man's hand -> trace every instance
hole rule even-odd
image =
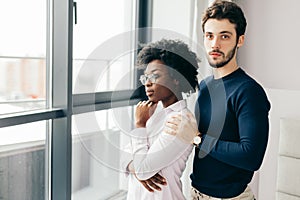
[[[164,132],[169,133],[167,134],[175,135],[185,142],[191,144],[193,143],[194,136],[201,135],[198,130],[197,123],[195,118],[191,113],[187,113],[187,115],[186,116],[178,115],[173,116],[169,119],[166,122]]]
[[[157,103],[154,103],[148,100],[149,101],[140,101],[137,105],[135,115],[136,123],[136,128],[138,128],[145,127],[146,125],[147,120],[151,117],[155,110],[157,106]]]
[[[144,187],[150,192],[154,192],[154,190],[161,191],[161,187],[158,185],[167,185],[167,184],[166,180],[162,176],[157,173],[158,174],[156,174],[152,177],[146,180],[139,180]]]

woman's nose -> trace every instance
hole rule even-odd
[[[152,84],[152,83],[149,78],[147,78],[145,84],[145,86],[151,86]]]

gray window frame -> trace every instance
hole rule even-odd
[[[74,22],[73,17],[74,15],[73,10],[74,0],[47,0],[48,9],[47,14],[47,60],[47,84],[52,78],[52,85],[47,85],[47,108],[39,110],[3,115],[0,116],[0,128],[39,121],[48,120],[48,128],[46,140],[46,164],[45,162],[46,170],[46,184],[45,199],[51,199],[58,200],[62,199],[66,200],[71,199],[71,191],[72,147],[71,122],[72,115],[88,112],[107,109],[114,107],[124,106],[128,106],[128,98],[130,105],[133,105],[143,98],[143,92],[138,81],[139,71],[135,75],[137,90],[130,90],[114,91],[114,99],[111,98],[113,92],[103,92],[83,94],[72,94],[72,47],[73,28]],[[135,28],[151,27],[152,21],[152,0],[136,0],[137,23]],[[137,36],[138,42],[145,43],[151,41],[151,33],[140,32]],[[86,101],[92,94],[95,97],[95,101]]]

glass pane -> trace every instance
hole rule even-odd
[[[105,1],[107,0],[77,0],[77,23],[74,27],[73,32],[74,33],[73,40],[73,83],[74,93],[89,93],[125,89],[132,89],[132,80],[133,66],[132,61],[134,53],[132,48],[134,35],[132,31],[134,15],[134,0],[123,1],[115,0]]]
[[[45,108],[46,82],[46,64],[45,60],[46,52],[46,10],[47,0],[34,0],[12,0],[8,1],[0,1],[0,22],[1,26],[0,49],[0,114],[24,111],[42,108]]]
[[[25,199],[38,200],[43,200],[45,197],[45,148],[46,128],[46,124],[45,120],[40,122],[31,123],[23,125],[19,125],[0,129],[0,199],[8,199],[21,200]]]
[[[154,41],[159,40],[163,38],[183,39],[185,40],[192,37],[192,32],[191,28],[193,24],[192,20],[194,16],[192,15],[193,13],[191,9],[196,5],[191,4],[195,2],[191,0],[184,1],[180,0],[153,0],[153,14],[152,27],[156,27],[152,33],[152,40]],[[172,9],[165,9],[172,5]],[[180,14],[177,13],[180,12]]]
[[[132,128],[132,106],[127,107],[123,107],[77,115],[73,116],[73,125],[72,164],[72,199],[75,200],[87,199],[91,200],[106,199],[114,199],[126,197],[127,181],[125,178],[121,165],[120,159],[123,152],[121,147],[130,140],[126,133]]]

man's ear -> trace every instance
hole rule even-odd
[[[237,42],[237,47],[239,47],[243,46],[245,37],[245,35],[241,35],[240,37],[239,35],[238,44]]]

